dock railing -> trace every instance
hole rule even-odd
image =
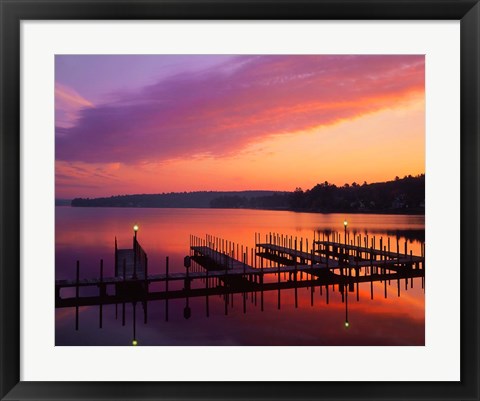
[[[138,266],[143,266],[144,268],[144,277],[147,277],[148,273],[148,258],[146,253],[134,235],[133,239],[134,261],[135,268]],[[136,276],[136,272],[135,270],[135,274]]]

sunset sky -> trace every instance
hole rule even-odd
[[[425,129],[424,56],[318,56],[136,55],[128,56],[80,55],[55,56],[56,198],[107,196],[125,194],[207,190],[241,190],[252,189],[281,190],[308,189],[320,182],[328,181],[336,184],[386,181],[395,177],[425,173]]]

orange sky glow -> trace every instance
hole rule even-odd
[[[424,56],[208,56],[133,56],[114,60],[115,56],[56,56],[56,198],[108,196],[122,194],[220,190],[248,190],[255,189],[291,191],[298,187],[308,189],[325,180],[335,184],[387,181],[399,176],[425,173],[425,121]],[[90,74],[91,65],[105,66],[110,63],[125,66],[119,73],[105,68],[105,73]],[[125,79],[126,70],[131,71],[131,81]],[[136,70],[141,69],[143,78],[137,78]]]

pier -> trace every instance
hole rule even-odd
[[[115,276],[127,279],[141,279],[148,276],[148,258],[146,253],[137,240],[138,225],[134,225],[134,231],[133,244],[131,249],[118,249],[117,238],[115,238]]]
[[[270,233],[263,237],[255,233],[255,246],[250,248],[219,238],[208,235],[204,237],[190,236],[189,253],[184,260],[185,272],[169,272],[169,257],[165,258],[165,273],[148,274],[148,257],[137,239],[138,226],[134,226],[133,248],[119,249],[115,237],[115,276],[103,277],[103,259],[100,263],[99,278],[79,279],[80,262],[77,262],[76,279],[56,280],[55,285],[55,304],[57,308],[73,307],[77,309],[82,306],[115,304],[129,302],[142,302],[146,308],[147,301],[187,298],[234,294],[259,292],[288,289],[323,287],[336,286],[340,292],[345,288],[352,289],[360,283],[385,282],[385,298],[387,294],[386,283],[397,279],[400,296],[400,280],[405,280],[405,287],[410,279],[421,277],[423,289],[425,267],[424,244],[421,245],[421,255],[415,255],[408,251],[407,242],[401,248],[398,239],[393,247],[389,239],[386,245],[374,237],[358,236],[350,239],[345,232],[344,238],[338,233],[315,233],[309,247],[308,240]],[[80,296],[80,288],[98,288],[97,295]],[[150,284],[163,282],[164,290],[150,291]],[[183,289],[169,289],[170,282],[181,282]],[[75,296],[65,297],[62,290],[75,289]],[[192,281],[202,282],[201,288],[191,286]]]

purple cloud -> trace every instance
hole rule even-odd
[[[424,56],[239,56],[213,68],[195,72],[184,72],[163,79],[159,82],[136,91],[117,93],[111,103],[85,107],[75,111],[75,125],[56,124],[56,159],[64,161],[79,161],[89,163],[112,163],[160,162],[171,159],[206,155],[220,157],[237,152],[248,145],[270,136],[318,127],[397,105],[413,93],[424,93]]]

